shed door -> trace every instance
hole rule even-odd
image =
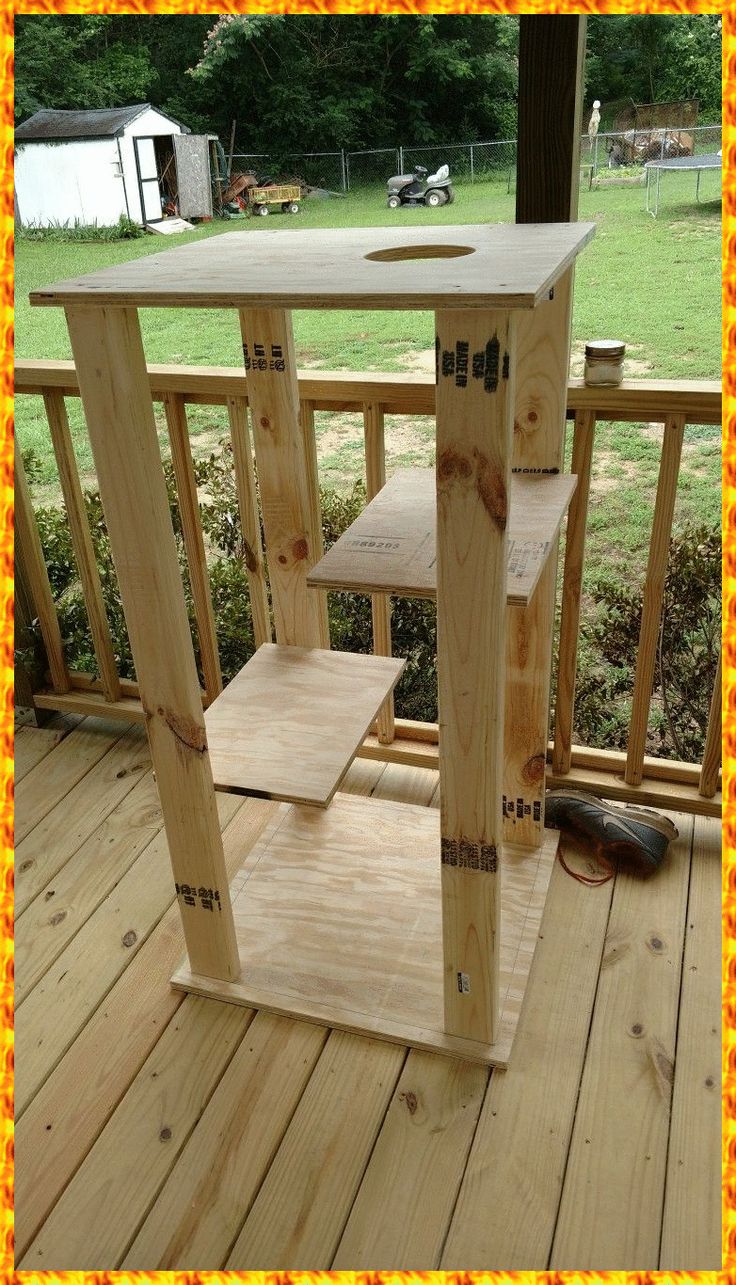
[[[134,137],[133,140],[143,223],[160,222],[163,216],[163,210],[157,168],[154,140],[150,137]]]
[[[182,218],[211,216],[213,211],[209,156],[209,146],[207,136],[203,135],[180,134],[172,136],[176,161],[179,211]]]

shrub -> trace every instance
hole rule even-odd
[[[702,752],[718,652],[720,628],[720,532],[703,526],[685,526],[671,542],[647,751],[662,756],[696,761]],[[579,743],[619,750],[626,747],[642,607],[642,592],[610,578],[600,577],[591,587],[580,639],[574,735]],[[229,443],[195,466],[208,559],[223,678],[229,681],[255,651],[238,503]],[[392,634],[395,653],[408,661],[396,694],[397,715],[430,723],[437,720],[436,615],[434,602],[393,598]],[[36,514],[70,668],[95,672],[95,662],[87,619],[73,555],[65,509],[39,507]],[[86,492],[85,500],[119,671],[124,678],[135,675],[99,493]],[[331,639],[335,649],[364,653],[372,651],[371,604],[368,595],[328,594]],[[362,481],[346,494],[322,489],[321,496],[325,545],[329,547],[362,510],[367,499]],[[202,681],[199,647],[172,467],[167,461],[164,471],[197,661]],[[37,471],[30,455],[26,463],[31,480]]]
[[[138,238],[145,235],[144,229],[125,215],[121,215],[117,224],[110,226],[101,226],[95,222],[91,224],[83,224],[76,220],[70,224],[69,219],[63,222],[57,221],[47,225],[29,224],[16,227],[15,236],[18,241],[90,242],[110,242]]]

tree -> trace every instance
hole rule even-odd
[[[669,14],[640,14],[636,15],[590,15],[588,22],[588,47],[586,63],[586,82],[589,98],[599,98],[603,105],[625,101],[640,103],[693,98],[699,100],[701,117],[713,119],[719,117],[721,108],[721,18],[716,14],[679,15]]]

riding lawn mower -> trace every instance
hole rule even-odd
[[[435,208],[454,201],[454,193],[449,176],[449,166],[444,164],[433,174],[428,176],[426,167],[416,165],[411,175],[399,175],[389,178],[387,185],[388,198],[387,203],[390,209],[396,209],[403,205],[415,206],[424,205]]]

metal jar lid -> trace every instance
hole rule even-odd
[[[626,346],[624,342],[616,340],[598,340],[586,343],[585,348],[585,354],[586,358],[622,358],[625,354]]]

